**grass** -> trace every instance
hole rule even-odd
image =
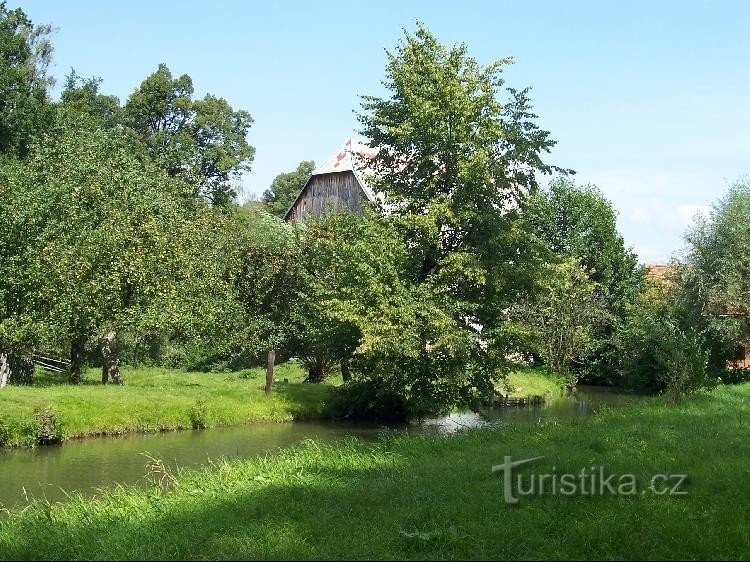
[[[54,413],[61,424],[64,437],[68,439],[95,435],[187,429],[202,425],[209,427],[271,421],[277,422],[320,417],[324,400],[332,389],[330,384],[303,384],[304,372],[296,363],[288,363],[277,366],[274,377],[281,381],[288,379],[289,383],[277,382],[270,400],[264,393],[264,370],[256,369],[227,373],[192,373],[159,368],[137,369],[123,368],[125,386],[101,385],[99,370],[89,369],[81,386],[64,385],[64,375],[42,374],[31,387],[9,386],[0,391],[0,444],[7,446],[20,446],[33,444],[35,437],[34,417],[36,412],[47,409]]]
[[[90,501],[78,496],[63,504],[37,504],[13,512],[0,523],[0,559],[608,559],[750,559],[750,497],[747,492],[750,425],[750,384],[723,387],[692,397],[677,407],[666,404],[662,398],[653,398],[625,408],[612,409],[581,422],[519,425],[462,432],[454,436],[385,437],[375,444],[356,441],[327,445],[312,442],[264,459],[222,462],[201,471],[178,473],[171,479],[153,462],[154,483],[150,489],[115,488]],[[686,495],[669,497],[646,493],[633,496],[575,496],[545,495],[524,497],[516,507],[503,502],[503,479],[490,471],[507,454],[516,459],[545,456],[532,466],[516,469],[523,474],[547,472],[578,473],[584,467],[606,465],[608,474],[634,474],[643,487],[655,473],[687,474]]]
[[[559,395],[564,386],[562,379],[549,371],[545,368],[525,368],[509,372],[507,379],[507,388],[501,388],[502,392],[510,394],[512,396],[534,396]]]

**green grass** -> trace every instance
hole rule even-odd
[[[561,378],[551,373],[545,368],[523,368],[525,369],[515,370],[508,374],[506,387],[500,389],[503,393],[507,393],[512,396],[534,396],[559,395],[563,388],[564,384]]]
[[[85,374],[83,384],[79,386],[64,384],[64,375],[43,374],[31,387],[9,386],[0,391],[0,439],[7,446],[30,445],[34,440],[32,423],[35,412],[46,408],[52,410],[63,425],[65,438],[75,438],[103,434],[118,434],[132,432],[150,432],[192,428],[191,411],[202,413],[207,426],[234,425],[266,421],[287,421],[320,417],[323,403],[331,388],[330,384],[303,384],[304,372],[296,363],[278,365],[274,378],[290,381],[275,383],[273,397],[267,398],[263,392],[265,372],[261,369],[224,373],[192,373],[159,368],[139,369],[123,368],[125,386],[101,385],[99,370],[90,369]]]
[[[0,558],[9,559],[342,559],[492,559],[750,559],[750,497],[748,490],[750,447],[750,384],[720,387],[674,407],[655,397],[621,409],[612,409],[581,422],[519,425],[463,432],[454,436],[386,437],[374,444],[356,441],[327,445],[312,442],[264,459],[218,463],[202,471],[178,473],[175,490],[115,488],[91,501],[78,496],[63,504],[38,504],[14,511],[0,523]],[[516,459],[545,456],[534,464],[518,470],[525,475],[558,469],[558,473],[577,473],[584,467],[605,465],[609,474],[634,473],[643,487],[654,473],[688,474],[687,496],[542,496],[524,497],[518,507],[503,503],[502,478],[490,471],[507,454]]]

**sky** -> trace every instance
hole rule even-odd
[[[530,87],[538,124],[558,142],[547,161],[576,171],[576,183],[597,185],[617,209],[619,230],[643,263],[665,263],[683,247],[683,235],[696,213],[705,213],[734,182],[750,176],[750,1],[512,1],[303,1],[280,0],[160,1],[8,0],[9,8],[22,7],[34,23],[49,23],[56,27],[54,64],[50,72],[60,83],[73,67],[79,75],[102,77],[102,92],[116,95],[123,101],[163,61],[175,75],[190,74],[198,97],[209,93],[226,98],[235,109],[247,109],[255,120],[247,139],[257,149],[251,172],[243,176],[241,199],[260,195],[277,174],[294,170],[302,159],[322,164],[348,137],[357,137],[359,95],[384,95],[386,53],[420,20],[445,44],[467,43],[470,54],[483,64],[511,55],[516,62],[505,70],[506,86],[517,88]]]

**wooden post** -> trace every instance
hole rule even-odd
[[[267,368],[266,375],[265,394],[271,396],[273,387],[274,368],[275,360],[275,350],[269,350],[267,358]]]

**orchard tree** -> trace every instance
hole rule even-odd
[[[230,181],[238,179],[244,171],[249,171],[255,150],[248,144],[246,136],[253,121],[249,113],[242,110],[235,111],[226,100],[209,94],[199,100],[193,100],[194,90],[192,80],[187,74],[174,78],[166,65],[160,64],[156,72],[145,79],[129,98],[124,107],[124,122],[139,134],[153,160],[171,176],[181,178],[199,187],[197,192],[215,205],[225,204],[237,195]]]
[[[4,0],[0,4],[0,153],[17,157],[25,157],[28,153],[30,143],[50,125],[54,113],[54,109],[48,98],[48,89],[52,82],[51,78],[47,76],[47,69],[50,64],[53,50],[49,38],[52,31],[50,25],[34,25],[21,9],[9,10]]]
[[[312,161],[302,161],[295,171],[277,175],[269,188],[265,190],[262,196],[262,200],[268,212],[276,216],[282,217],[290,207],[315,168],[315,163]]]
[[[294,328],[290,318],[300,280],[300,255],[293,227],[259,209],[251,209],[234,214],[234,224],[229,251],[229,269],[234,298],[238,304],[238,322],[233,331],[230,347],[233,354],[257,356],[265,352],[267,359],[266,394],[272,394],[273,372],[277,350],[287,351]]]
[[[25,325],[28,318],[50,341],[69,342],[73,382],[80,382],[83,355],[88,343],[94,342],[101,351],[104,365],[101,381],[120,382],[117,338],[122,332],[169,331],[192,323],[184,317],[200,318],[216,289],[206,290],[221,274],[213,271],[212,226],[204,205],[192,198],[190,187],[151,164],[129,135],[82,127],[80,119],[63,116],[53,132],[38,145],[26,163],[8,173],[7,206],[15,210],[4,234],[6,248],[15,247],[18,278],[6,291],[25,306],[15,307],[15,324]]]

